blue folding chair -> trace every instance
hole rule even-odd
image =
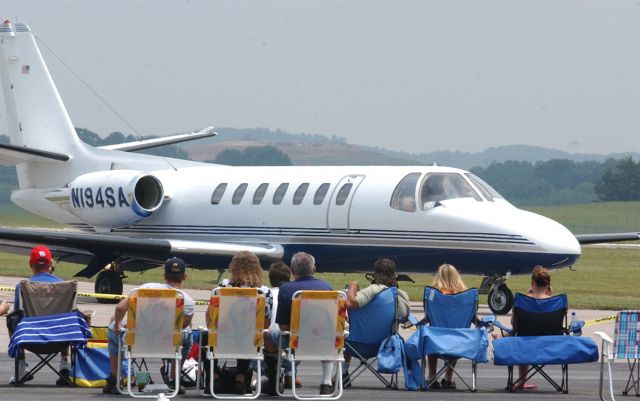
[[[513,313],[513,336],[500,339],[494,341],[494,365],[508,366],[508,375],[507,390],[514,391],[518,389],[531,378],[538,373],[548,381],[557,391],[568,392],[568,364],[598,361],[598,351],[597,346],[593,340],[589,338],[568,335],[567,320],[568,301],[566,293],[545,299],[536,299],[517,292],[514,300]],[[559,383],[550,376],[544,369],[548,365],[561,365],[561,379]],[[513,376],[513,365],[529,365],[528,369],[524,375],[515,380]]]
[[[426,321],[429,325],[420,327],[420,336],[423,356],[427,355],[436,356],[443,361],[444,365],[426,385],[427,388],[437,381],[449,367],[455,374],[470,391],[476,392],[477,362],[487,363],[488,332],[481,322],[477,320],[476,316],[478,305],[478,291],[475,287],[456,294],[446,295],[434,287],[426,286],[424,292],[424,308]],[[470,359],[472,366],[472,381],[470,386],[455,368],[454,363],[461,358]],[[425,358],[423,357],[423,366],[425,366]],[[476,328],[471,328],[473,323]]]
[[[373,364],[377,359],[377,354],[380,346],[389,336],[397,331],[396,318],[397,288],[391,287],[377,294],[368,304],[361,308],[348,311],[349,323],[349,335],[345,342],[345,352],[359,360],[361,364],[343,379],[343,385],[348,386],[367,369],[373,373],[386,387],[397,389],[397,374],[392,374],[389,381],[382,374],[378,373]]]

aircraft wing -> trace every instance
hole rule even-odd
[[[171,136],[150,139],[118,144],[102,146],[102,149],[126,151],[132,151],[148,149],[166,145],[179,143],[217,135],[217,133],[213,131],[214,127],[208,127],[199,131],[185,134],[179,134]]]
[[[118,258],[132,260],[136,270],[143,270],[160,264],[173,255],[181,257],[189,263],[190,257],[198,257],[201,261],[203,256],[211,256],[213,261],[216,257],[230,257],[241,251],[250,251],[261,259],[274,260],[282,258],[284,251],[280,244],[241,243],[211,242],[171,239],[138,238],[67,230],[61,230],[0,227],[0,251],[27,255],[34,245],[40,244],[48,246],[57,260],[87,264],[86,268],[76,274],[76,276],[91,277],[103,268],[108,263]],[[204,265],[198,267],[214,267]]]
[[[575,236],[580,244],[591,244],[613,242],[625,241],[640,240],[640,233],[634,232],[629,233],[614,233],[592,234],[585,234],[575,235]]]

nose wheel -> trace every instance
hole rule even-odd
[[[514,298],[513,293],[507,286],[506,281],[509,273],[505,274],[485,275],[479,288],[479,294],[488,294],[488,306],[493,313],[499,315],[508,313],[512,307]]]
[[[497,286],[494,285],[488,295],[488,305],[491,310],[494,314],[502,315],[507,313],[511,310],[513,303],[514,298],[513,293],[507,286],[506,284],[501,284]]]

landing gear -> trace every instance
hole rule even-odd
[[[512,291],[508,288],[506,284],[501,284],[501,285],[493,287],[488,296],[488,304],[493,313],[501,315],[508,313],[511,308],[513,304],[514,297]]]
[[[513,292],[508,287],[506,283],[507,275],[494,275],[490,276],[485,276],[479,289],[479,293],[484,294],[488,293],[488,305],[492,312],[499,315],[506,314],[511,310],[513,303]]]
[[[123,291],[123,285],[122,276],[119,271],[109,270],[102,270],[98,275],[95,282],[95,293],[100,294],[110,294],[121,295]],[[97,298],[99,303],[117,303],[119,300],[113,299]]]

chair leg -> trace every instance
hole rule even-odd
[[[20,361],[19,357],[15,357],[17,358],[14,358],[14,386],[19,386],[21,377],[19,377],[19,361]]]
[[[630,371],[626,386],[622,393],[623,395],[627,395],[631,389],[635,389],[636,395],[637,396],[639,391],[638,386],[639,381],[635,374],[636,366],[640,371],[640,364],[638,363],[638,359],[633,359],[633,364],[631,359],[627,359],[628,366]],[[640,373],[639,375],[638,377],[640,377]]]
[[[507,384],[506,389],[507,391],[514,392],[515,390],[513,383],[513,365],[509,365],[511,366],[508,366]]]
[[[624,389],[622,393],[624,395],[628,395],[631,390],[634,390],[636,396],[640,395],[639,394],[640,388],[640,364],[638,359],[627,359],[627,362],[629,370],[629,374],[627,382]]]

